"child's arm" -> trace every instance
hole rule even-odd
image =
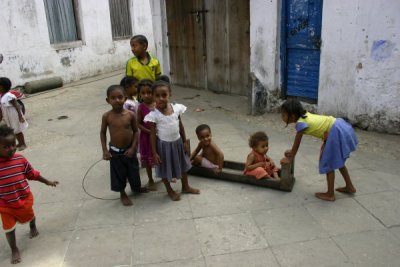
[[[217,155],[218,161],[219,170],[222,170],[223,166],[224,159],[224,155],[222,151],[220,149],[216,144],[212,142],[211,145],[211,147],[213,151],[213,153]]]
[[[159,165],[162,163],[160,158],[157,152],[156,143],[156,125],[154,122],[150,122],[150,140],[152,151],[153,157],[153,161],[154,159],[155,164]]]
[[[179,115],[178,119],[179,117],[179,131],[182,141],[184,145],[184,148],[187,154],[191,154],[190,153],[188,146],[186,142],[186,138],[185,131],[182,121],[181,117]]]
[[[245,165],[245,170],[250,171],[255,169],[259,167],[265,167],[265,162],[262,162],[253,164],[255,160],[255,155],[254,157],[253,153],[250,153],[247,158]]]
[[[133,139],[131,147],[125,151],[124,155],[129,156],[127,157],[132,157],[134,154],[137,146],[138,134],[137,134],[138,132],[136,122],[136,118],[134,114],[134,113],[129,111],[129,115],[131,116],[131,125],[133,133]]]
[[[137,111],[137,117],[138,127],[142,132],[146,132],[146,133],[150,134],[150,129],[149,129],[145,127],[144,128],[143,121],[144,117],[143,116],[140,108],[138,108]]]
[[[24,118],[21,110],[18,103],[17,103],[16,99],[12,99],[11,101],[10,99],[10,102],[15,109],[16,109],[18,114],[19,120],[21,123],[25,122],[25,119]]]
[[[297,131],[294,142],[291,150],[289,154],[288,152],[288,156],[291,158],[294,158],[297,153],[299,147],[302,139],[302,137],[304,133],[305,129],[301,131]]]
[[[103,155],[103,159],[106,160],[110,160],[111,156],[111,155],[107,148],[106,144],[107,140],[106,133],[108,124],[107,121],[107,114],[104,114],[102,117],[102,121],[100,133],[100,138],[102,147]]]
[[[201,145],[199,141],[197,148],[196,146],[196,148],[192,153],[190,156],[190,161],[192,161],[197,155],[200,151],[201,149]]]
[[[39,176],[37,180],[38,181],[45,184],[49,186],[55,187],[60,183],[57,181],[50,181],[45,178],[41,176]]]

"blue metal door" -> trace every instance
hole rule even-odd
[[[320,57],[321,35],[322,0],[284,0],[282,3],[282,28],[281,51],[283,81],[282,82],[283,91],[288,96],[293,96],[306,98],[316,100],[318,97],[318,86]]]

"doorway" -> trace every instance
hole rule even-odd
[[[205,88],[220,93],[247,95],[247,88],[250,65],[250,38],[249,34],[250,20],[250,10],[249,1],[233,0],[216,1],[210,0],[167,0],[166,5],[170,59],[171,79],[175,84],[197,88]]]
[[[281,49],[281,57],[282,91],[285,96],[290,96],[302,98],[314,101],[318,99],[319,68],[320,62],[321,32],[322,10],[323,0],[305,0],[301,1],[291,0],[282,0]]]

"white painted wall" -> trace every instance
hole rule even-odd
[[[267,110],[271,109],[271,103],[273,97],[276,92],[279,85],[279,51],[278,34],[280,15],[280,0],[274,0],[269,1],[261,0],[250,0],[250,72],[253,72],[258,79],[263,85],[268,92],[268,99]]]
[[[319,112],[340,116],[345,116],[362,127],[374,130],[400,134],[400,55],[399,51],[400,39],[400,1],[394,0],[377,1],[373,0],[336,0],[334,1],[324,1],[323,12],[321,57],[318,108]]]
[[[50,45],[45,12],[43,0],[2,0],[0,4],[0,27],[2,31],[0,45],[0,52],[3,56],[3,61],[0,65],[0,74],[10,78],[14,85],[21,85],[28,81],[55,76],[61,76],[65,82],[73,81],[103,73],[120,69],[122,74],[127,60],[132,56],[129,43],[129,39],[116,41],[112,41],[109,7],[108,0],[92,0],[78,1],[78,16],[81,29],[82,41],[66,45],[67,48],[61,49],[54,45]],[[154,48],[153,28],[150,3],[145,0],[131,0],[133,34],[142,34],[148,37],[150,53]]]

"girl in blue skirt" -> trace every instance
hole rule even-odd
[[[150,123],[150,139],[152,150],[153,160],[156,165],[155,171],[157,177],[161,177],[170,198],[175,201],[180,200],[180,195],[173,190],[169,182],[175,182],[175,177],[182,180],[182,193],[200,194],[199,190],[189,186],[187,172],[192,167],[189,158],[185,151],[184,145],[186,140],[184,128],[182,123],[181,116],[186,110],[185,106],[181,104],[171,104],[169,100],[171,92],[170,85],[163,81],[156,81],[152,87],[152,92],[156,106],[155,110],[145,116],[144,121]]]
[[[351,152],[355,151],[358,141],[352,126],[342,119],[333,117],[313,114],[304,110],[300,102],[294,99],[289,99],[281,107],[281,115],[282,119],[286,124],[295,123],[297,133],[289,156],[294,159],[300,145],[303,134],[311,135],[323,140],[319,162],[319,173],[327,175],[327,192],[318,192],[314,195],[322,200],[335,201],[334,187],[335,169],[339,169],[346,183],[345,187],[336,188],[336,191],[344,193],[354,194],[356,190],[352,183],[347,169],[345,163]]]

